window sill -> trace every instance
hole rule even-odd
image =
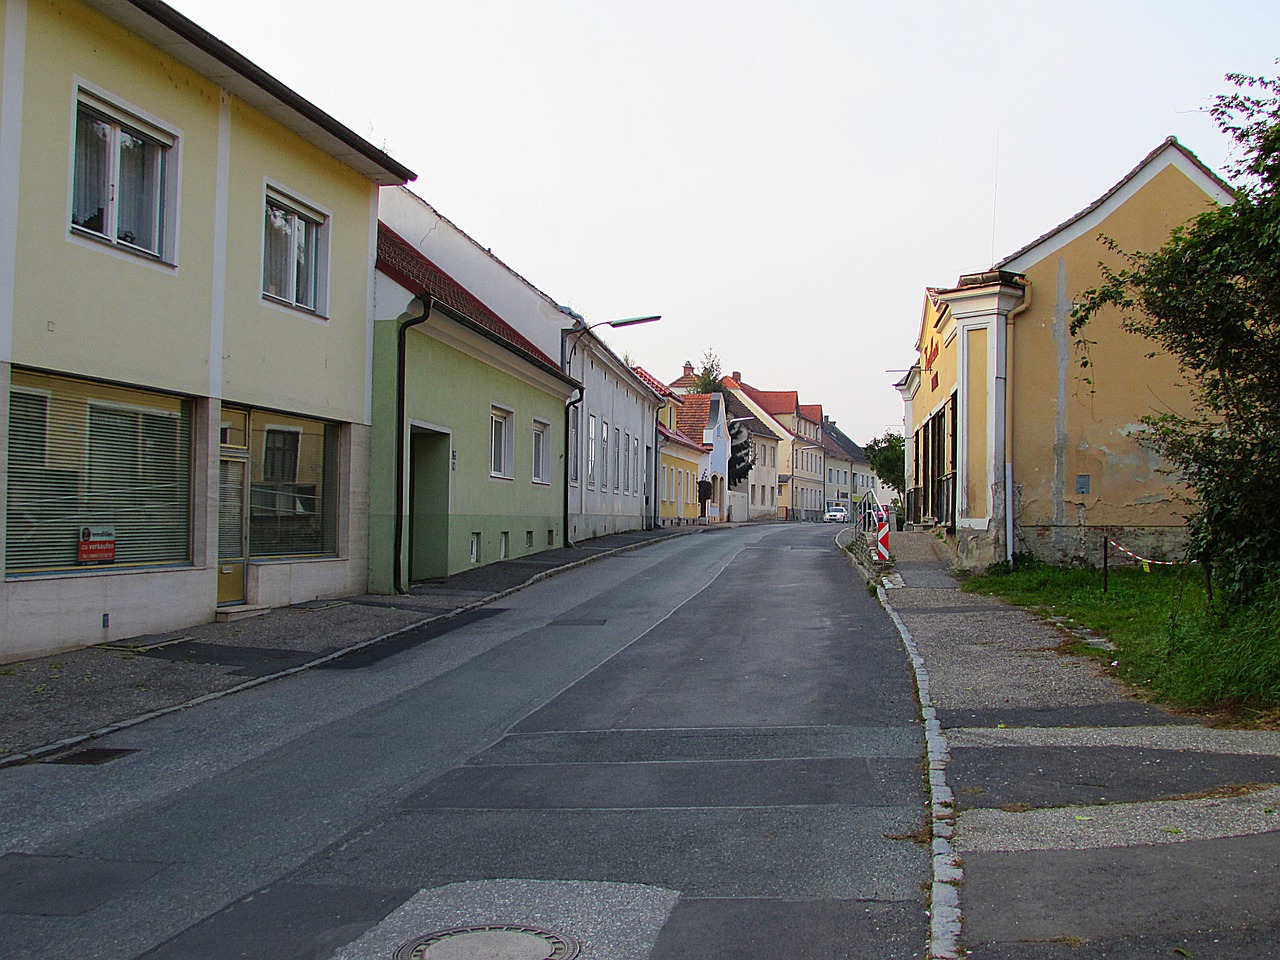
[[[70,237],[98,247],[113,251],[139,261],[176,269],[177,263],[167,259],[160,255],[141,247],[135,246],[123,241],[114,241],[108,236],[72,224],[69,229]]]
[[[306,317],[321,322],[326,322],[330,319],[328,315],[316,309],[301,305],[271,294],[263,292],[261,296],[263,301],[268,304]]]
[[[117,576],[203,570],[207,567],[199,567],[189,562],[166,564],[145,564],[117,565],[107,564],[5,573],[4,582],[77,578],[96,576]]]
[[[490,476],[491,479],[508,481],[513,481],[514,479],[513,475],[508,475],[497,473],[491,471]]]
[[[537,478],[533,478],[531,482],[535,485],[540,486],[551,486],[551,482],[547,480]]]

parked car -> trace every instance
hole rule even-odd
[[[848,522],[849,518],[848,511],[842,506],[836,506],[829,509],[824,513],[823,520],[824,523],[830,522],[843,523]]]

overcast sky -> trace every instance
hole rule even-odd
[[[551,297],[595,321],[660,312],[662,323],[611,332],[610,343],[667,382],[712,347],[726,369],[765,389],[797,389],[860,443],[901,424],[901,401],[891,385],[912,360],[925,287],[953,285],[960,273],[984,269],[1091,203],[1171,133],[1219,173],[1231,147],[1204,112],[1229,72],[1275,75],[1280,54],[1280,2],[1157,0],[866,2],[862,0],[366,0],[361,1],[170,0],[178,9],[419,174],[412,189]]]

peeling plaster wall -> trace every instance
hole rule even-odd
[[[1016,549],[1056,563],[1100,563],[1102,534],[1108,532],[1130,549],[1155,558],[1177,555],[1184,541],[1185,490],[1154,451],[1144,446],[1142,417],[1171,411],[1190,413],[1192,397],[1171,357],[1152,354],[1155,344],[1123,330],[1117,311],[1101,313],[1083,330],[1090,366],[1081,369],[1082,349],[1069,331],[1071,309],[1082,292],[1100,282],[1099,260],[1120,267],[1121,263],[1094,234],[1080,237],[1025,270],[1036,294],[1030,308],[1017,318],[1013,360],[1016,421],[1013,425]],[[1104,221],[1099,232],[1115,239],[1123,250],[1148,251],[1158,248],[1174,227],[1207,208],[1210,200],[1179,170],[1169,166]]]

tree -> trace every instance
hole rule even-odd
[[[730,455],[728,467],[728,480],[731,488],[736,488],[749,477],[751,469],[754,465],[754,449],[748,432],[743,424],[730,424],[729,430],[731,441]]]
[[[1194,495],[1197,510],[1188,520],[1193,556],[1212,566],[1229,599],[1248,602],[1260,585],[1280,570],[1280,420],[1280,234],[1280,80],[1230,74],[1227,78],[1238,92],[1217,97],[1211,112],[1219,127],[1242,147],[1242,158],[1232,167],[1236,202],[1205,212],[1174,231],[1163,247],[1149,254],[1120,251],[1114,241],[1103,239],[1123,260],[1119,270],[1102,266],[1104,283],[1082,295],[1072,315],[1071,331],[1084,351],[1081,366],[1089,364],[1084,327],[1104,309],[1118,308],[1124,328],[1148,338],[1174,358],[1195,388],[1195,413],[1186,417],[1168,413],[1144,419],[1151,431],[1148,442],[1178,470]]]
[[[692,392],[706,394],[727,392],[722,382],[723,375],[720,360],[710,345],[701,360],[696,372]]]
[[[889,431],[882,436],[869,441],[863,448],[870,465],[882,484],[893,489],[900,495],[905,491],[905,439],[899,434]]]

